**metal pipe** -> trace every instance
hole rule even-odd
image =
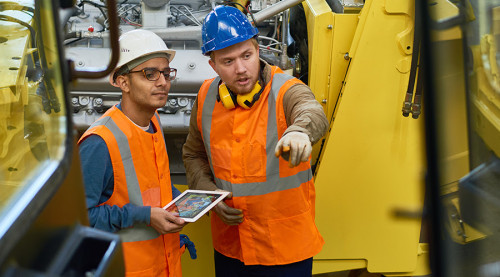
[[[282,39],[281,48],[282,52],[280,65],[281,69],[288,69],[288,58],[287,53],[288,37],[289,11],[285,10],[283,14],[282,23],[282,32],[281,30]]]
[[[148,30],[152,31],[158,35],[165,40],[193,40],[193,38],[200,38],[195,40],[201,40],[201,26],[183,26],[183,27],[148,29]],[[283,11],[304,1],[305,0],[283,0],[273,5],[254,14],[255,23],[258,23],[275,15]]]
[[[255,23],[259,23],[279,13],[304,1],[305,0],[282,0],[284,1],[280,1],[275,4],[264,9],[258,12],[253,14],[253,17],[255,21]]]
[[[201,40],[201,26],[185,26],[181,27],[177,27],[169,28],[147,29],[155,33],[163,39],[168,41],[173,40]]]
[[[76,70],[73,63],[70,68],[71,74],[74,79],[81,78],[86,78],[95,79],[104,77],[110,74],[114,69],[119,60],[119,55],[120,51],[119,46],[119,37],[118,20],[116,4],[116,0],[107,0],[107,6],[109,25],[110,32],[109,32],[111,48],[111,57],[108,66],[104,70],[100,71],[84,71]]]

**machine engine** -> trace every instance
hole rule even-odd
[[[181,149],[187,135],[191,110],[199,88],[204,80],[217,76],[208,63],[209,58],[201,54],[201,25],[206,15],[217,5],[224,4],[210,0],[123,0],[118,4],[119,28],[121,33],[135,29],[144,28],[154,32],[164,39],[170,49],[176,50],[176,55],[170,66],[178,69],[177,78],[172,83],[167,104],[158,110],[166,138],[167,147],[169,154],[171,171],[174,182],[183,182],[174,178],[185,176],[181,156]],[[66,57],[74,62],[74,66],[79,70],[97,70],[103,68],[108,64],[110,57],[108,21],[105,2],[94,0],[77,0],[77,6],[63,15],[65,38],[64,42]],[[248,15],[259,29],[260,57],[272,64],[277,65],[293,74],[293,66],[296,62],[287,56],[287,48],[289,44],[288,25],[288,6],[274,9],[277,0],[253,0],[246,3],[230,3],[243,10],[248,11]],[[108,78],[95,79],[81,79],[71,87],[73,118],[78,132],[82,133],[109,108],[120,101],[121,92],[108,83]],[[256,20],[254,16],[262,11],[266,13]],[[294,1],[290,6],[301,2]]]

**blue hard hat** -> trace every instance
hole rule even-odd
[[[202,28],[202,40],[203,44],[201,48],[203,54],[206,55],[212,51],[222,49],[227,47],[252,38],[258,35],[258,29],[252,25],[246,16],[241,11],[234,7],[230,6],[216,6],[205,18]]]

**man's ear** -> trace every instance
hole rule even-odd
[[[215,68],[215,62],[211,59],[208,60],[208,61],[210,65],[217,74],[216,66]]]
[[[130,87],[130,85],[129,87],[130,81],[127,75],[119,75],[116,79],[115,83],[117,87],[119,87],[122,91],[123,92],[128,92]]]

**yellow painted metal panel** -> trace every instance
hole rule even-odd
[[[367,260],[328,260],[314,259],[313,266],[313,274],[318,274],[332,272],[337,272],[362,268],[366,268],[367,264]]]
[[[327,102],[327,110],[326,114],[328,119],[332,118],[336,104],[337,104],[344,81],[349,63],[348,54],[349,48],[352,42],[353,37],[357,24],[359,18],[357,14],[334,14],[334,27],[332,50],[330,65],[330,75],[331,73],[329,91]]]
[[[330,63],[332,52],[333,13],[324,0],[308,0],[303,3],[306,18],[314,18],[314,20],[308,20],[307,29],[309,46],[308,44],[309,56],[309,85],[314,93],[318,101],[323,104],[326,112],[325,102],[323,100],[327,98],[329,88],[330,68]]]
[[[420,243],[419,246],[419,250],[417,256],[417,266],[415,271],[411,272],[385,273],[382,274],[385,276],[429,276],[431,273],[429,263],[429,253],[428,244]]]
[[[211,277],[215,276],[212,239],[211,235],[210,220],[209,216],[204,216],[194,223],[189,224],[180,232],[183,234],[187,234],[191,240],[195,245],[197,252],[197,259],[191,259],[187,250],[183,255],[181,259],[183,276],[196,276]]]
[[[348,260],[366,260],[368,272],[412,272],[416,270],[421,224],[420,219],[402,219],[395,216],[395,210],[402,209],[417,211],[422,210],[424,173],[423,121],[402,116],[401,110],[409,77],[409,64],[411,60],[407,46],[414,47],[408,37],[413,36],[413,1],[401,1],[405,4],[390,1],[392,13],[387,11],[384,1],[366,1],[362,12],[350,50],[351,61],[342,93],[342,99],[329,135],[315,181],[317,190],[316,222],[326,242],[322,252],[315,257],[316,261],[331,260],[331,267],[340,270],[336,265]]]
[[[213,247],[211,233],[210,220],[209,216],[203,216],[194,223],[190,223],[183,228],[180,234],[186,234],[195,245],[197,253],[197,259],[191,259],[187,249],[181,258],[182,270],[183,276],[194,277],[194,276],[211,277],[215,276],[213,253]],[[187,189],[187,185],[174,185],[182,192]]]
[[[498,67],[496,59],[498,48],[496,40],[490,35],[484,35],[481,40],[481,44],[480,48],[473,48],[475,56],[479,57],[482,62],[477,64],[475,70],[477,73],[477,81],[478,85],[477,92],[471,95],[473,105],[472,110],[475,120],[473,126],[489,148],[493,150],[498,157],[500,153],[500,82],[498,79]]]
[[[441,103],[448,103],[440,106],[440,114],[446,115],[439,118],[440,122],[438,126],[442,126],[442,132],[453,139],[440,146],[444,160],[440,164],[443,168],[441,176],[442,184],[448,184],[457,181],[469,172],[468,140],[465,84],[463,79],[464,69],[463,60],[454,58],[463,56],[462,41],[458,39],[453,40],[444,40],[433,43],[433,48],[439,51],[445,51],[450,54],[442,57],[439,68],[434,77],[436,80],[436,90]]]

